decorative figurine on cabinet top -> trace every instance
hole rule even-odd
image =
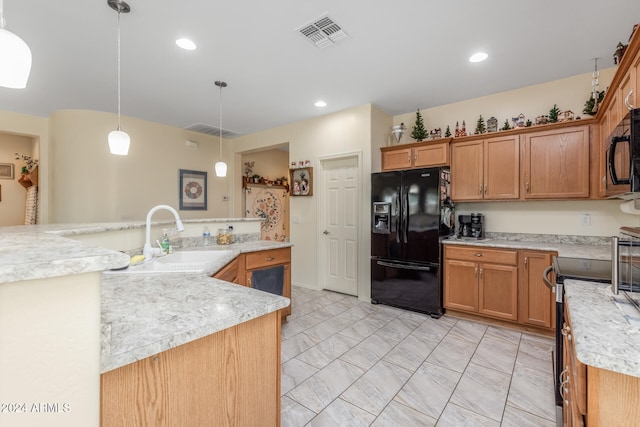
[[[487,131],[488,133],[495,132],[498,130],[498,120],[493,116],[487,120]]]

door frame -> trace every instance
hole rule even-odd
[[[327,264],[327,257],[323,250],[323,240],[320,236],[325,228],[323,208],[327,199],[325,180],[326,169],[323,163],[327,161],[352,158],[356,158],[357,162],[357,170],[358,182],[357,189],[358,193],[357,214],[356,216],[358,220],[357,229],[357,252],[358,254],[356,270],[358,275],[356,292],[358,297],[360,296],[359,282],[362,280],[361,267],[362,262],[361,255],[361,248],[363,247],[362,214],[363,180],[362,174],[363,170],[362,160],[363,154],[361,150],[356,151],[346,152],[317,157],[318,172],[315,181],[318,198],[316,208],[317,206],[317,247],[316,251],[318,255],[319,264],[316,270],[316,281],[318,289],[324,289],[325,283],[325,278],[323,274],[324,268]],[[369,258],[367,255],[367,262]]]

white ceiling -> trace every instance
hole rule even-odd
[[[640,0],[507,1],[349,0],[299,1],[127,0],[133,11],[121,15],[122,49],[122,114],[180,127],[203,123],[218,127],[218,90],[213,81],[222,79],[230,85],[223,92],[223,129],[245,134],[368,103],[395,115],[593,71],[593,58],[598,56],[600,69],[613,65],[612,55],[619,40],[626,43],[634,23],[640,22]],[[103,0],[3,0],[7,28],[22,37],[33,50],[33,67],[26,90],[0,88],[0,109],[46,117],[59,109],[85,109],[116,112],[117,13]],[[326,12],[350,37],[322,51],[294,30]],[[173,43],[178,37],[190,37],[199,47],[194,51],[184,51]],[[487,51],[489,60],[474,65],[466,59],[477,50]],[[312,105],[320,97],[329,104],[322,110]]]

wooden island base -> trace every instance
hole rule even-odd
[[[101,427],[129,426],[192,426],[280,426],[280,312],[273,312],[263,316],[117,369],[101,374]]]

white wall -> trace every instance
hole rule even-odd
[[[360,279],[359,298],[368,299],[370,294],[369,283],[369,210],[371,165],[374,161],[372,157],[372,140],[378,146],[386,145],[386,135],[391,124],[391,117],[369,105],[359,107],[287,125],[277,128],[234,139],[232,148],[235,154],[278,145],[288,142],[290,151],[289,156],[290,161],[310,160],[313,168],[318,168],[319,158],[349,153],[362,152],[362,172],[361,179],[363,183],[360,204],[361,215],[360,237],[360,254],[358,269]],[[292,198],[290,202],[291,219],[299,218],[300,222],[291,221],[291,242],[295,245],[292,254],[292,281],[294,285],[312,288],[317,288],[318,271],[317,266],[319,240],[317,196]],[[372,131],[372,120],[387,120],[381,127],[377,126]],[[241,161],[237,158],[233,168],[242,168]],[[241,189],[234,183],[234,192],[238,195]],[[240,214],[240,205],[236,202],[236,215]],[[373,155],[379,156],[378,150]],[[317,188],[317,182],[313,185]]]
[[[208,211],[180,211],[181,218],[197,218],[228,217],[231,207],[229,202],[222,202],[223,195],[228,195],[228,178],[216,178],[213,166],[219,155],[219,138],[129,117],[122,117],[122,127],[131,137],[131,146],[128,156],[111,155],[108,149],[107,136],[117,123],[117,117],[113,114],[81,110],[63,110],[54,113],[50,119],[53,170],[50,191],[52,211],[51,223],[120,221],[124,220],[144,220],[150,208],[159,204],[167,204],[179,209],[179,169],[195,170],[208,172]],[[197,141],[200,145],[197,149],[185,147],[185,140]]]
[[[55,427],[99,426],[100,332],[100,272],[60,277],[0,284],[0,385],[0,403],[26,403],[26,413],[0,411],[0,425],[16,427],[46,426]],[[36,412],[33,404],[51,404],[50,408],[57,408],[57,412]]]
[[[449,125],[453,136],[457,120],[462,126],[462,120],[466,121],[467,134],[472,134],[480,115],[486,120],[493,116],[498,119],[499,129],[507,118],[511,124],[511,118],[523,113],[525,117],[535,123],[535,116],[548,114],[555,103],[561,111],[569,110],[584,118],[588,118],[581,112],[592,90],[592,72],[554,81],[522,88],[427,109],[421,111],[425,126],[429,130],[440,127],[444,136],[446,126]],[[407,128],[406,132],[402,139],[402,143],[413,142],[410,137],[411,131],[415,123],[416,113],[413,111],[400,115],[393,116],[393,124],[404,123]],[[604,90],[611,81],[617,68],[611,67],[600,71],[600,89]]]

